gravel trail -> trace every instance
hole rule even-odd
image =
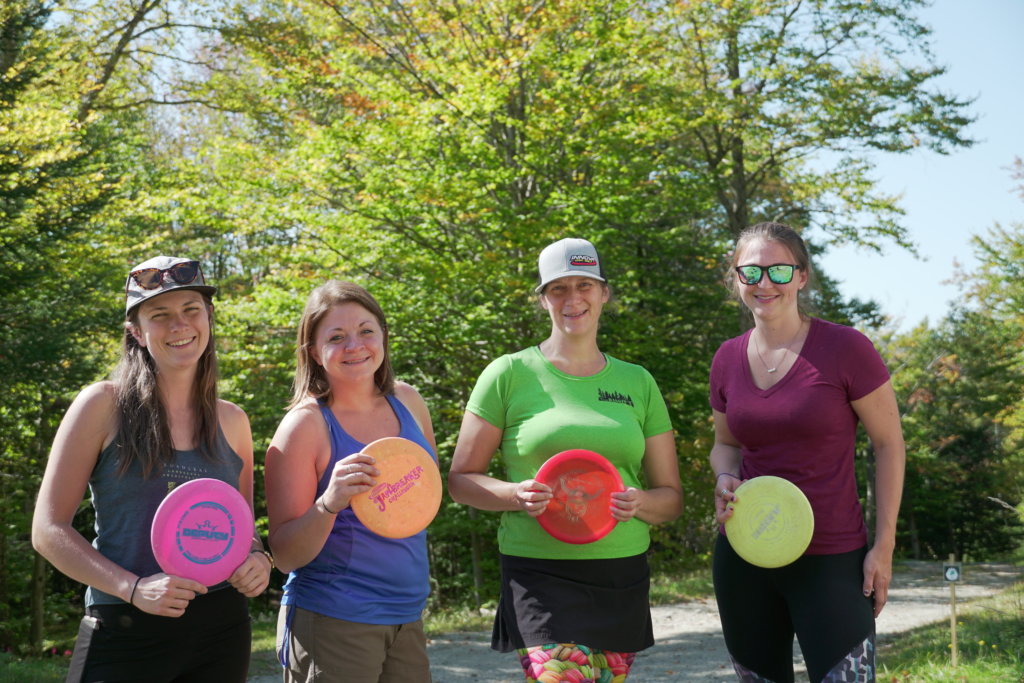
[[[716,604],[713,598],[652,608],[656,645],[638,656],[629,680],[641,683],[735,680],[722,639]],[[897,565],[887,604],[876,623],[880,641],[922,625],[949,619],[949,585],[942,577],[940,562],[905,562]],[[522,674],[514,655],[502,655],[489,649],[489,632],[449,633],[432,639],[427,643],[434,683],[520,683]],[[971,564],[964,566],[962,580],[956,587],[958,614],[972,601],[995,594],[1024,578],[1024,567],[996,564]],[[275,676],[260,676],[250,679],[251,683],[273,683],[281,679]]]

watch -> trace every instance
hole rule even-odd
[[[261,549],[254,549],[251,553],[260,553],[264,555],[268,560],[270,564],[271,570],[276,569],[276,564],[272,554],[268,550],[260,548]]]

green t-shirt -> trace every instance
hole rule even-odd
[[[503,430],[500,452],[510,482],[533,478],[542,464],[554,454],[571,449],[587,449],[601,454],[617,468],[625,486],[642,487],[642,467],[646,438],[672,430],[668,412],[655,380],[644,368],[606,356],[606,366],[595,375],[584,377],[570,376],[554,367],[536,346],[495,359],[482,373],[468,401],[467,410]],[[649,545],[649,526],[638,519],[617,524],[613,531],[599,541],[587,544],[571,544],[556,540],[544,531],[535,519],[521,511],[503,512],[498,537],[500,551],[507,555],[547,559],[593,559],[627,557],[645,552]]]

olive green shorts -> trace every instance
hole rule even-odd
[[[301,608],[285,605],[280,609],[277,630],[277,650],[279,659],[285,667],[283,680],[287,683],[430,683],[431,679],[422,620],[398,625],[381,625],[352,622],[322,615]]]

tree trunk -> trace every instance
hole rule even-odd
[[[481,549],[479,536],[475,530],[470,531],[472,573],[473,579],[473,596],[475,608],[479,610],[482,604],[481,597],[483,590],[483,574],[481,562]],[[468,512],[470,520],[475,523],[478,515],[475,508],[469,507]]]
[[[921,559],[921,554],[919,533],[916,523],[916,517],[914,513],[913,508],[908,506],[908,520],[910,535],[911,552],[912,556],[915,560]]]
[[[48,575],[48,562],[39,554],[33,550],[33,561],[30,586],[29,644],[33,653],[37,654],[41,651],[45,614],[44,609]],[[56,424],[52,417],[62,415],[70,405],[66,399],[59,398],[51,401],[45,390],[41,390],[38,403],[39,407],[36,429],[36,435],[32,448],[35,453],[36,461],[44,465],[47,461],[50,447],[56,433]],[[29,502],[30,506],[35,500],[34,495]],[[32,516],[30,511],[28,518]]]
[[[729,154],[731,158],[730,183],[732,194],[732,206],[730,212],[726,206],[729,217],[730,230],[734,239],[738,237],[741,232],[748,227],[749,215],[748,179],[746,175],[744,141],[742,135],[734,134],[729,140]],[[738,35],[734,33],[728,38],[726,59],[729,78],[733,82],[732,95],[738,106],[745,96],[741,83],[741,70]]]
[[[48,563],[40,554],[33,551],[34,560],[32,569],[31,586],[29,641],[32,653],[37,654],[41,653],[44,619],[44,602]]]

